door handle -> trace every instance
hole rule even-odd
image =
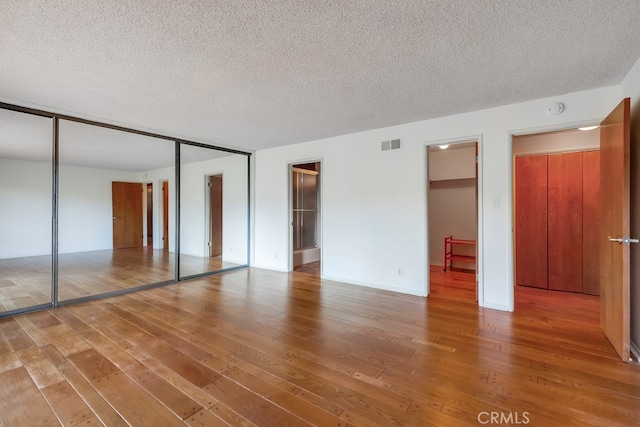
[[[631,243],[640,243],[640,240],[638,239],[626,237],[613,238],[609,236],[608,239],[611,242],[616,242],[620,244],[623,244],[628,245]]]

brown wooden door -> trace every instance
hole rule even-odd
[[[582,226],[583,244],[583,277],[582,292],[587,294],[598,295],[600,291],[599,262],[600,236],[600,151],[589,151],[583,153],[583,222]]]
[[[547,155],[516,157],[516,164],[516,284],[547,289],[547,272]]]
[[[629,360],[630,330],[630,244],[612,242],[608,239],[629,237],[630,231],[630,101],[627,97],[617,106],[601,124],[600,138],[601,208],[602,226],[600,244],[600,306],[601,328],[624,362]]]
[[[113,248],[116,249],[143,246],[143,211],[142,207],[143,187],[142,183],[112,182],[112,201],[113,223]]]
[[[164,181],[162,186],[163,196],[163,249],[168,250],[169,248],[169,202],[168,204],[169,196],[169,189],[168,182]]]
[[[554,290],[582,292],[582,251],[583,247],[582,232],[583,215],[582,196],[582,152],[548,155],[548,288]]]
[[[222,222],[223,218],[222,213],[222,205],[223,201],[222,194],[223,186],[222,188],[223,180],[222,175],[209,176],[209,212],[210,224],[209,228],[210,232],[209,240],[210,254],[211,257],[221,256],[223,247],[222,244]]]

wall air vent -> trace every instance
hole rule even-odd
[[[381,143],[381,151],[383,151],[396,150],[401,148],[401,139],[395,139],[391,140],[383,141]]]

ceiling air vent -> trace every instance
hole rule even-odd
[[[383,141],[381,143],[381,151],[383,151],[396,150],[401,148],[401,139],[395,139],[391,140]]]

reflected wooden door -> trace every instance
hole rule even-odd
[[[143,185],[139,183],[117,182],[112,182],[112,201],[113,223],[113,249],[135,247],[143,246],[143,211],[142,207],[143,189]]]
[[[208,185],[209,189],[209,217],[210,223],[209,228],[210,234],[209,238],[210,256],[215,257],[222,255],[222,222],[223,218],[222,211],[223,211],[222,206],[223,201],[222,194],[223,186],[222,188],[223,180],[222,175],[216,175],[214,176],[210,176]]]
[[[168,181],[164,181],[162,185],[163,197],[163,249],[168,250],[169,248],[169,226],[168,228],[169,221],[168,217],[169,213],[168,201],[169,193]]]
[[[601,328],[624,362],[629,360],[630,328],[630,249],[628,240],[630,231],[630,102],[628,97],[617,106],[601,124],[600,148],[600,166],[601,210],[602,226],[600,242],[600,308]]]

